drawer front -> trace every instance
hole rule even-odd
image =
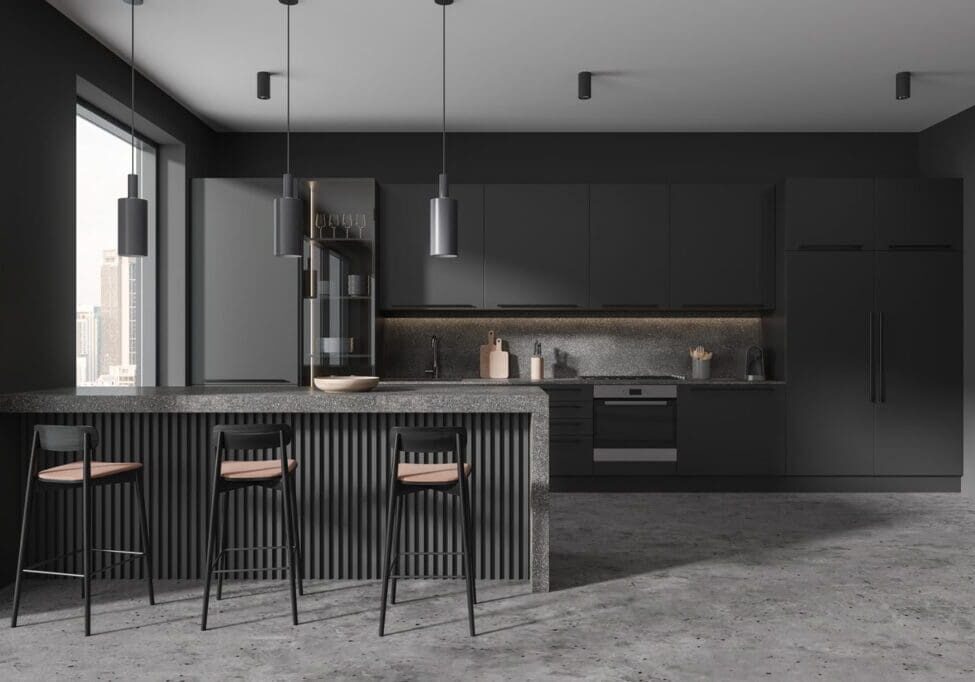
[[[563,436],[592,435],[593,431],[593,419],[579,418],[581,419],[554,419],[550,421],[550,437]]]
[[[569,402],[578,402],[591,401],[593,394],[593,386],[585,384],[557,385],[542,385],[542,387],[549,396],[550,403]]]
[[[591,436],[581,435],[573,435],[559,436],[553,435],[550,440],[550,476],[590,476],[593,472],[593,442]]]
[[[549,414],[550,420],[589,419],[593,419],[593,406],[592,402],[567,402],[563,403],[550,403]]]

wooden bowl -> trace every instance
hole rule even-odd
[[[365,392],[374,389],[379,383],[379,377],[373,376],[330,376],[328,377],[319,377],[314,379],[314,384],[317,389],[327,392]]]

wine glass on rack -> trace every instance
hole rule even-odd
[[[351,213],[342,213],[342,225],[345,230],[345,238],[348,239],[350,238],[350,234],[353,222]]]
[[[332,239],[337,239],[337,229],[339,225],[339,221],[336,215],[330,212],[328,215],[329,228],[330,227],[332,231]]]
[[[323,239],[325,236],[323,232],[326,225],[326,219],[324,213],[318,212],[315,216],[314,224],[317,230],[319,239]]]
[[[359,239],[364,241],[365,237],[365,230],[367,225],[366,216],[364,213],[356,214],[356,224],[358,228],[359,232]]]

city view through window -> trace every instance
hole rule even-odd
[[[154,232],[156,160],[154,148],[138,140],[135,155],[136,169],[141,181],[141,196],[149,201],[150,229],[149,257],[145,258],[118,257],[117,200],[126,195],[127,174],[131,172],[132,149],[128,133],[79,105],[76,119],[77,171],[76,215],[77,227],[76,264],[76,385],[81,386],[134,386],[155,384],[154,266],[155,248]]]

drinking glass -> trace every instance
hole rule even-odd
[[[345,238],[349,239],[353,221],[352,220],[352,214],[348,213],[342,213],[342,225],[345,230]]]
[[[366,215],[362,213],[356,215],[356,224],[358,228],[359,232],[359,239],[362,240],[365,238],[365,231],[367,224],[366,219]]]
[[[329,227],[331,228],[332,232],[332,237],[333,239],[337,238],[337,228],[339,224],[339,220],[335,214],[329,213],[328,216]]]
[[[325,214],[321,213],[316,213],[315,216],[314,224],[318,232],[318,237],[322,240],[325,236],[323,233],[326,223]]]

